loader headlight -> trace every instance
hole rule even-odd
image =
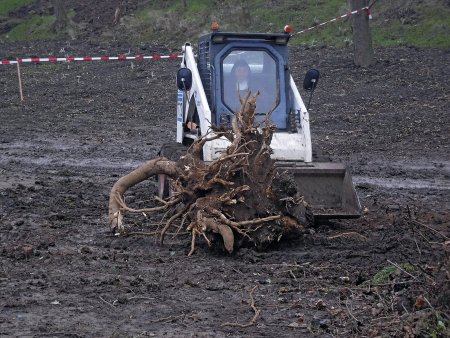
[[[213,35],[212,38],[213,43],[223,43],[226,39],[227,38],[223,35],[219,35],[221,34],[217,35]]]
[[[288,41],[290,36],[288,35],[284,36],[279,36],[275,38],[275,44],[282,45],[287,45]]]

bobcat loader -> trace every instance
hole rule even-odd
[[[211,132],[211,125],[231,128],[231,122],[235,113],[240,107],[238,100],[238,90],[233,83],[233,64],[245,62],[248,66],[251,80],[245,85],[254,93],[259,90],[260,94],[256,102],[257,106],[258,118],[264,119],[266,113],[273,110],[270,120],[277,126],[271,145],[278,172],[287,171],[293,173],[297,186],[297,191],[304,196],[305,201],[311,206],[315,220],[339,218],[355,218],[361,215],[361,207],[353,185],[350,173],[342,163],[313,161],[308,111],[291,75],[288,63],[288,49],[289,33],[233,33],[214,30],[212,32],[200,37],[196,56],[190,43],[183,45],[181,66],[177,74],[177,127],[176,142],[180,145],[188,146],[197,138]],[[205,144],[203,150],[203,160],[207,162],[216,159],[229,145],[229,140],[220,138]],[[318,82],[319,72],[313,69],[307,72],[304,82],[304,89],[313,91]],[[168,185],[165,176],[159,176],[159,193],[161,197],[167,194]],[[172,146],[161,150],[162,155],[170,158],[176,152]]]

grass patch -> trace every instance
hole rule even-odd
[[[8,13],[17,9],[21,7],[32,3],[34,1],[32,0],[1,0],[0,3],[0,16],[8,14]]]
[[[48,40],[55,37],[55,35],[52,31],[52,26],[55,20],[55,16],[32,16],[32,17],[14,27],[9,33],[5,34],[6,38],[11,41],[19,41],[42,40]]]
[[[257,2],[261,2],[254,11],[256,18],[261,18],[261,22],[269,24],[271,27],[270,31],[277,32],[281,32],[284,26],[288,24],[292,26],[294,33],[310,27],[314,26],[344,13],[348,11],[348,5],[347,1],[339,0],[330,0],[324,3],[315,0],[301,1],[290,1],[280,10],[265,7],[262,0]],[[350,31],[350,24],[348,18],[302,34],[294,37],[290,40],[290,44],[297,45],[324,46],[343,46],[347,44],[348,38]],[[260,27],[264,29],[267,31],[267,27]]]
[[[392,265],[390,265],[385,267],[380,271],[374,275],[370,282],[372,284],[381,284],[389,282],[391,278],[392,274],[399,272],[401,271],[396,267]],[[408,263],[404,263],[404,264],[399,265],[403,270],[409,273],[411,273],[417,270],[414,266]]]
[[[122,27],[121,36],[128,41],[135,42],[151,41],[176,48],[186,41],[196,42],[198,36],[209,31],[212,21],[218,21],[222,31],[249,32],[281,32],[285,24],[290,24],[295,32],[314,26],[343,14],[349,10],[348,0],[294,0],[276,1],[254,0],[243,2],[230,1],[186,0],[186,7],[180,0],[167,0],[162,2],[151,1],[134,13],[127,13],[124,27]],[[374,47],[389,47],[404,46],[450,48],[450,8],[439,1],[428,2],[412,0],[403,5],[398,2],[377,2],[371,11],[375,18],[370,23]],[[294,37],[290,41],[290,45],[303,45],[313,47],[345,47],[352,44],[351,19],[348,17]],[[53,19],[46,17],[39,18],[31,17],[12,29],[8,35],[10,40],[37,40],[59,37],[49,30],[49,25]],[[0,0],[0,16],[10,11],[33,2],[33,0]],[[105,38],[111,35],[109,30],[103,32]]]
[[[446,7],[436,7],[432,5],[421,5],[416,8],[417,12],[421,14],[422,18],[416,22],[407,24],[402,24],[399,19],[391,19],[387,22],[383,24],[379,23],[373,25],[372,29],[373,41],[375,47],[390,47],[402,45],[419,47],[450,48],[450,8]]]
[[[188,6],[186,7],[183,6],[182,1],[177,1],[171,8],[170,6],[170,10],[177,12],[184,15],[184,16],[191,17],[196,17],[201,13],[202,13],[212,7],[211,1],[199,0],[188,0],[187,2]]]
[[[428,337],[433,338],[435,338],[444,337],[447,331],[448,334],[447,328],[449,324],[449,321],[441,318],[437,318],[435,323],[428,323],[426,330],[428,334]]]

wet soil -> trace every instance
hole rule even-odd
[[[376,50],[378,64],[370,69],[353,68],[351,50],[302,50],[293,48],[291,55],[292,74],[300,85],[307,68],[317,67],[322,75],[310,109],[313,144],[320,156],[345,162],[351,170],[364,211],[358,220],[338,220],[311,228],[303,237],[281,241],[264,252],[245,247],[229,255],[199,242],[195,255],[187,257],[190,246],[189,235],[169,236],[162,247],[154,237],[119,237],[110,233],[107,223],[108,192],[117,179],[148,159],[154,158],[162,144],[175,138],[176,92],[174,80],[179,61],[165,60],[55,64],[30,64],[21,66],[25,101],[19,101],[16,66],[0,66],[0,336],[42,337],[129,337],[160,336],[174,337],[309,336],[314,337],[419,336],[431,331],[444,332],[437,324],[437,318],[448,324],[450,293],[448,284],[450,204],[450,88],[449,51],[403,48]],[[83,55],[150,54],[170,52],[156,48],[134,49],[118,45],[89,46],[62,44],[31,45],[27,48],[12,45],[2,46],[0,59],[10,56]],[[153,206],[152,196],[156,193],[156,180],[150,180],[129,191],[126,201],[131,204]],[[162,215],[141,215],[132,221],[141,224],[157,223]],[[222,325],[227,322],[246,325],[253,318],[252,299],[260,314],[253,325],[246,327]],[[383,279],[375,277],[388,270]]]

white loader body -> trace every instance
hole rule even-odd
[[[177,132],[176,142],[181,145],[188,146],[203,135],[213,139],[214,134],[212,126],[229,129],[235,113],[240,109],[239,97],[242,97],[239,85],[230,86],[232,75],[239,73],[235,69],[236,65],[244,62],[255,81],[246,83],[247,92],[260,93],[256,101],[256,123],[263,121],[267,113],[271,112],[270,119],[276,128],[271,141],[272,157],[276,162],[277,171],[292,174],[297,186],[297,191],[311,207],[315,218],[353,218],[361,216],[361,207],[352,182],[350,173],[343,164],[331,162],[317,163],[313,161],[309,114],[290,72],[288,64],[288,34],[230,33],[216,31],[199,38],[197,58],[189,42],[183,46],[183,56],[177,78]],[[231,143],[224,137],[204,143],[202,158],[206,162],[215,161]],[[305,90],[314,90],[320,74],[314,69],[307,73],[303,86]],[[160,180],[160,195],[167,183],[162,176]],[[257,90],[252,89],[250,84],[254,85]]]
[[[200,76],[192,47],[188,44],[183,47],[183,58],[181,63],[181,67],[185,67],[191,70],[192,74],[192,88],[186,93],[179,91],[177,110],[177,142],[182,143],[184,137],[192,138],[196,138],[199,136],[184,131],[184,124],[191,109],[194,109],[191,105],[195,104],[198,113],[200,124],[200,130],[202,135],[213,134],[210,127],[212,119],[211,114],[211,110],[208,103]],[[309,114],[292,77],[290,77],[290,89],[293,99],[293,109],[299,114],[300,124],[295,133],[282,131],[274,133],[271,145],[273,151],[272,158],[283,161],[293,161],[312,162],[312,151],[309,122]],[[216,140],[206,143],[203,150],[203,159],[208,162],[215,159],[227,148],[230,143],[226,138],[221,138]],[[183,98],[187,101],[189,97],[189,104],[183,104]],[[184,93],[187,97],[183,97]]]

